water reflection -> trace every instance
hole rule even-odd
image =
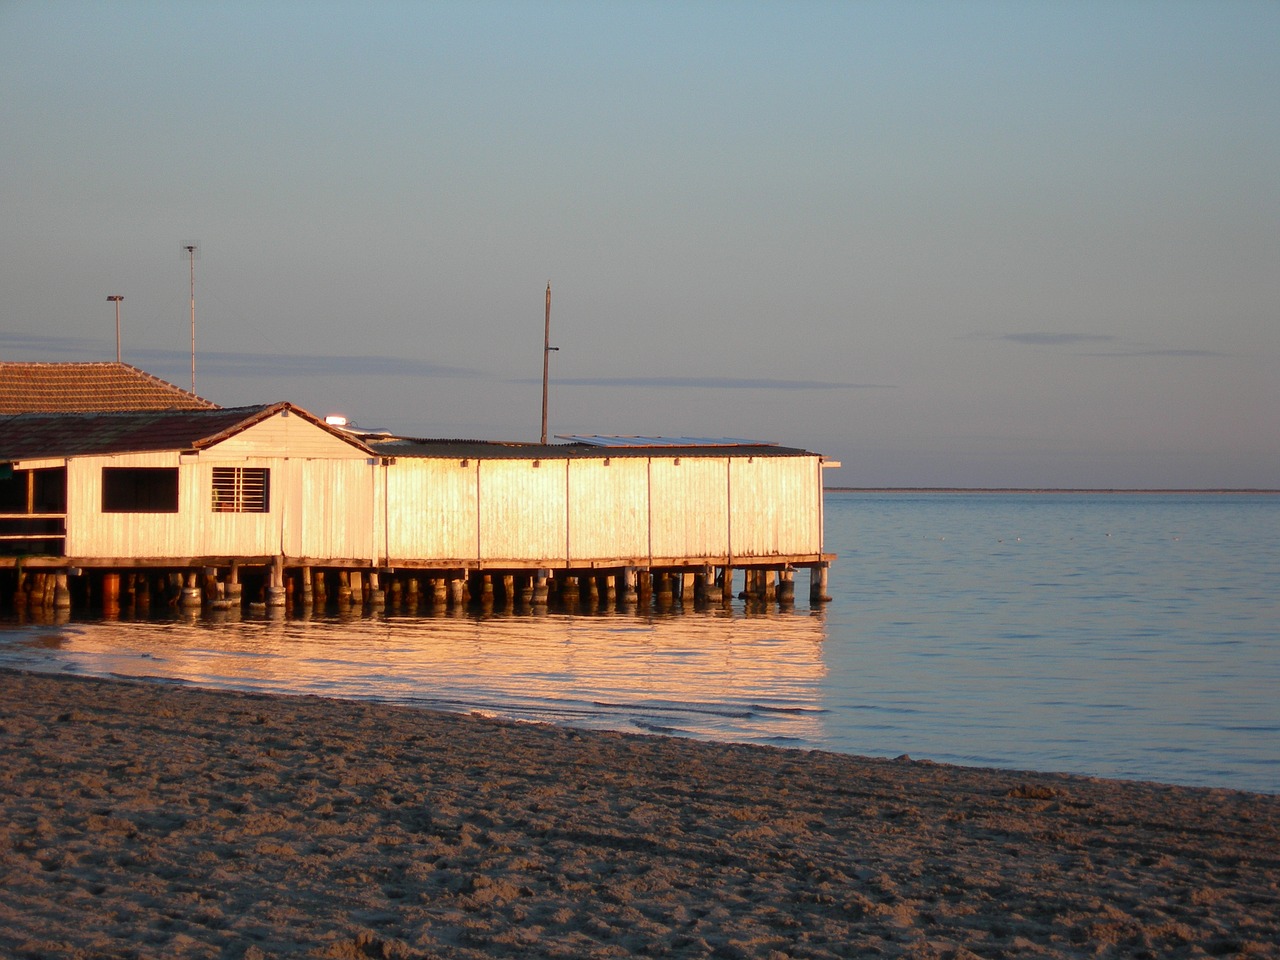
[[[353,611],[308,617],[229,610],[148,620],[10,624],[0,627],[0,663],[27,668],[189,682],[206,687],[376,700],[592,728],[668,733],[712,739],[815,747],[826,741],[822,696],[824,623],[822,612],[738,608],[646,615],[605,611],[589,615],[546,612],[476,614],[448,611],[431,616],[365,615]]]

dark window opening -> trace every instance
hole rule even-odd
[[[212,508],[214,512],[265,513],[269,511],[269,470],[264,468],[213,467]]]
[[[10,467],[6,470],[0,468],[0,514],[64,514],[66,510],[66,467],[31,470],[14,470]]]
[[[102,509],[104,513],[178,513],[178,468],[104,468],[102,478]]]

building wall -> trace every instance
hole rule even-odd
[[[822,484],[820,459],[816,457],[758,457],[730,459],[729,496],[733,553],[736,558],[761,558],[773,555],[795,555],[821,552],[822,536]]]
[[[568,461],[568,549],[571,562],[584,564],[626,558],[649,557],[649,461],[645,458],[607,458]]]
[[[168,452],[73,459],[68,463],[67,556],[83,559],[137,559],[280,556],[312,563],[472,565],[527,567],[719,562],[819,556],[822,551],[821,459],[812,455],[776,457],[654,456],[488,460],[401,457],[387,463],[371,458],[299,417],[274,418],[197,455]],[[102,469],[109,466],[178,468],[178,513],[102,513]],[[269,510],[264,513],[218,513],[212,508],[213,468],[220,466],[261,467],[270,470]]]
[[[384,556],[389,563],[429,560],[520,566],[637,564],[818,555],[822,552],[821,474],[818,456],[741,458],[668,456],[526,460],[469,460],[401,458],[386,468],[386,510],[389,517]]]
[[[730,458],[722,457],[687,457],[652,458],[650,462],[652,517],[652,556],[660,558],[727,557],[732,552],[728,488]]]
[[[170,452],[75,458],[68,462],[67,555],[78,558],[112,559],[279,556],[353,559],[375,561],[374,481],[377,468],[364,453],[296,415],[286,418],[274,417],[196,455]],[[179,496],[177,513],[104,513],[102,507],[104,467],[157,467],[178,469]],[[269,510],[263,513],[217,513],[213,507],[213,469],[219,467],[265,468],[270,471]]]
[[[472,561],[479,556],[479,531],[477,486],[480,462],[476,460],[401,458],[385,468],[387,513],[392,519],[386,531],[386,554],[392,558],[436,558],[441,560]]]
[[[201,455],[216,455],[223,458],[233,458],[245,456],[259,456],[275,458],[314,458],[364,460],[369,456],[358,448],[294,412],[283,410],[273,416],[265,419],[217,444]]]
[[[478,487],[480,560],[491,563],[545,561],[549,564],[564,564],[568,557],[567,521],[567,460],[485,460],[480,463]]]

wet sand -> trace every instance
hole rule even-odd
[[[0,670],[0,955],[8,957],[162,958],[379,957],[1280,957],[1280,797],[1245,793],[568,730],[364,703],[243,694]]]

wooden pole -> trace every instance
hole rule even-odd
[[[545,299],[544,357],[543,372],[541,433],[541,443],[545,445],[548,441],[548,392],[549,370],[549,353],[559,349],[550,345],[549,338],[551,303],[551,286],[548,280]]]

